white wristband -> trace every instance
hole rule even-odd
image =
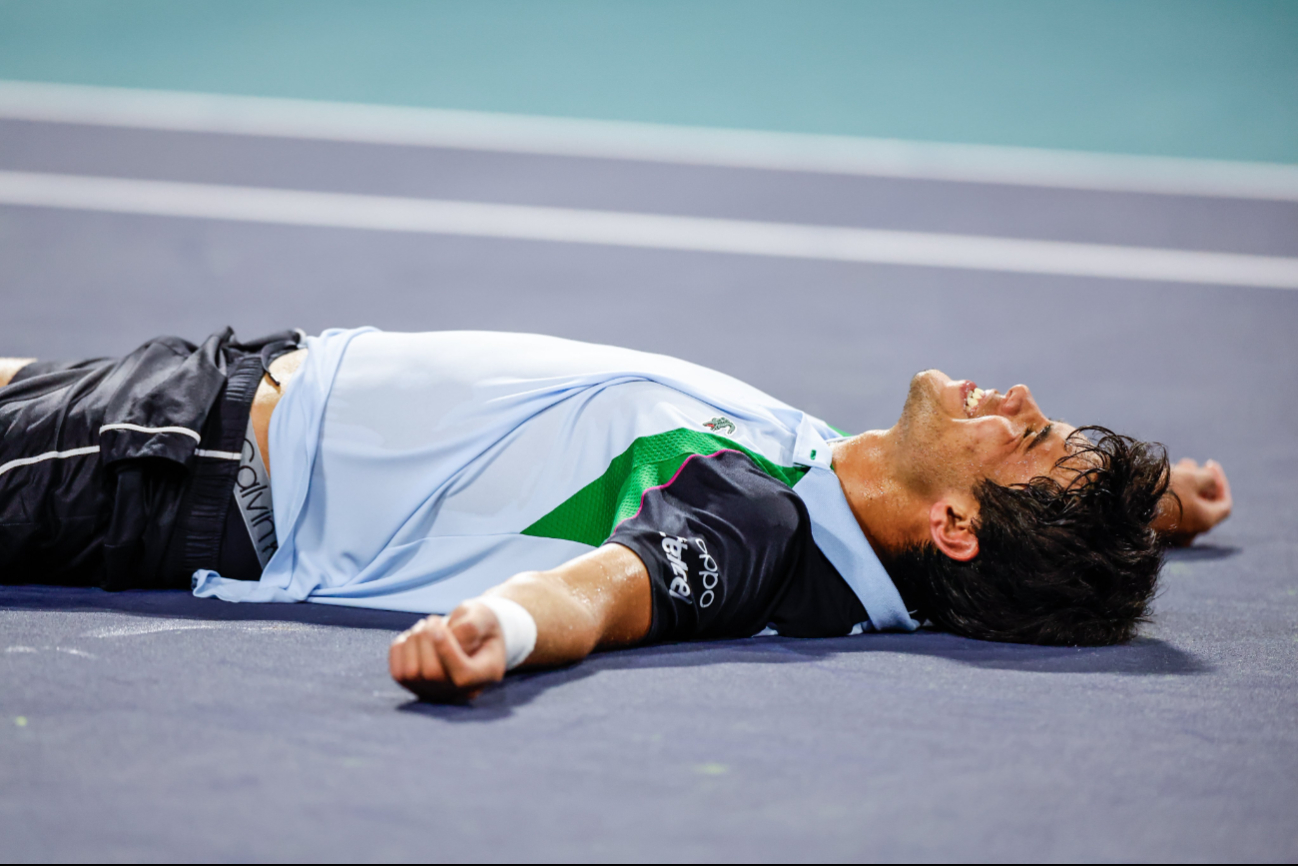
[[[484,596],[476,599],[491,610],[497,616],[505,646],[506,658],[506,670],[511,670],[523,663],[534,650],[537,638],[537,627],[534,618],[523,606],[509,599],[498,596]]]

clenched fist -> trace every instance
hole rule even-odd
[[[390,647],[389,660],[391,676],[399,683],[422,699],[441,702],[470,700],[482,692],[485,687],[503,679],[506,671],[506,648],[498,619],[491,609],[475,599],[459,605],[449,616],[429,616],[396,638]]]
[[[1228,481],[1222,467],[1211,459],[1201,466],[1196,461],[1186,458],[1172,465],[1169,490],[1180,498],[1180,508],[1172,497],[1165,497],[1152,526],[1168,543],[1178,546],[1188,546],[1198,534],[1207,531],[1228,517],[1232,511],[1233,502]]]

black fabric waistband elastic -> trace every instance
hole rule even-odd
[[[179,565],[187,577],[199,568],[214,568],[217,562],[228,511],[239,465],[238,459],[224,456],[199,457],[183,505],[183,552]],[[236,456],[241,452],[252,404],[264,371],[263,360],[259,355],[253,354],[235,358],[222,395],[204,428],[200,450]]]
[[[258,352],[232,352],[225,384],[202,429],[199,450],[211,456],[197,456],[178,509],[177,527],[169,543],[162,572],[166,586],[189,587],[195,570],[218,568],[229,509],[238,507],[232,495],[240,466],[238,456],[242,450],[253,400],[264,375],[275,358],[300,348],[300,332],[264,344]]]

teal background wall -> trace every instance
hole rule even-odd
[[[584,2],[269,0],[116,0],[0,0],[0,78],[251,94],[716,126],[1298,163],[1298,3],[1293,0],[914,0],[758,2]]]

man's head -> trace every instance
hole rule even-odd
[[[889,570],[906,596],[937,624],[960,634],[984,639],[1051,644],[1105,644],[1128,640],[1146,616],[1161,564],[1161,548],[1150,525],[1167,486],[1168,464],[1163,449],[1096,427],[1080,430],[1045,417],[1026,387],[1018,384],[1004,394],[978,389],[972,381],[953,381],[935,370],[915,376],[901,419],[893,431],[892,467],[919,513],[910,537],[889,558]]]

